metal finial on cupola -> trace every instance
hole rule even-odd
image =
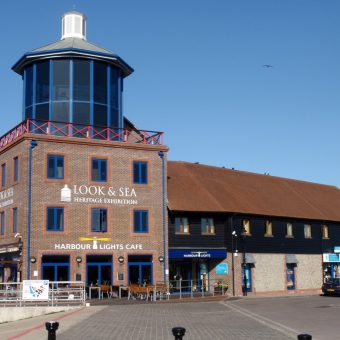
[[[75,11],[71,11],[64,14],[62,18],[62,35],[61,40],[68,38],[79,38],[85,40],[86,40],[86,16],[83,14]]]

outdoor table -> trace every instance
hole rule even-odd
[[[97,290],[98,292],[98,299],[102,298],[101,297],[101,287],[99,286],[89,286],[89,299],[91,299],[91,294],[92,290]]]
[[[127,286],[119,286],[119,299],[121,299],[121,296],[122,290],[127,291],[129,291],[129,287]]]

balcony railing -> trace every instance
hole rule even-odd
[[[159,132],[133,129],[127,129],[106,127],[69,123],[28,119],[19,124],[14,128],[0,138],[0,150],[23,135],[27,133],[56,136],[101,140],[122,142],[129,143],[136,143],[152,145],[163,145],[163,132]]]

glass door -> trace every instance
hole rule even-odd
[[[251,266],[250,264],[246,264],[246,265],[242,267],[242,287],[244,287],[245,282],[243,281],[246,281],[246,290],[247,292],[251,292],[252,290],[252,279]]]
[[[133,283],[141,285],[147,285],[153,283],[153,277],[152,256],[148,255],[128,255],[128,280],[129,284]]]
[[[294,264],[287,264],[287,271],[286,269],[287,277],[287,290],[294,290],[295,288],[295,279],[294,268]]]

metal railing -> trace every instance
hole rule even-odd
[[[122,142],[129,143],[136,143],[152,145],[163,145],[163,132],[149,131],[145,130],[129,129],[107,127],[78,124],[63,122],[49,121],[30,119],[26,119],[11,130],[0,137],[0,150],[24,134],[29,133],[54,136],[71,137],[79,138]]]
[[[171,298],[179,298],[188,297],[195,298],[193,297],[216,296],[224,296],[227,292],[228,288],[228,284],[224,281],[215,279],[216,280],[205,278],[207,279],[191,280],[169,280],[169,291]]]
[[[54,282],[50,281],[49,284],[48,299],[44,300],[36,299],[27,299],[23,298],[23,282],[13,283],[0,283],[0,306],[19,306],[17,307],[26,306],[47,306],[84,305],[86,297],[85,284],[84,282],[74,281],[62,281]]]

